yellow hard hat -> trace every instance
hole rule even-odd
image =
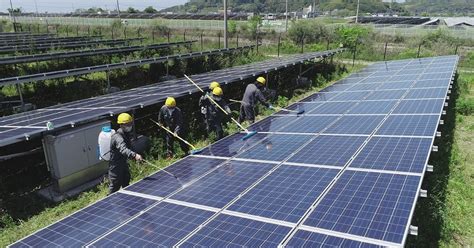
[[[168,97],[165,102],[165,105],[168,107],[175,107],[176,105],[176,100],[172,97]]]
[[[120,124],[125,124],[129,123],[133,121],[133,117],[130,114],[126,113],[123,113],[119,114],[119,115],[117,119],[117,123]]]
[[[211,91],[215,89],[213,88],[220,87],[220,84],[218,82],[214,81],[211,83],[210,84],[209,88]]]
[[[265,85],[266,81],[264,77],[259,77],[255,80],[258,82],[263,85]]]
[[[214,96],[215,95],[217,96],[221,96],[223,95],[223,91],[222,88],[218,87],[217,87],[215,88],[214,88],[212,92]]]

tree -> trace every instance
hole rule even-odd
[[[20,14],[22,13],[22,8],[12,8],[14,9],[8,8],[8,11],[9,13]]]
[[[254,15],[250,20],[249,19],[247,24],[248,26],[248,30],[252,37],[253,38],[255,38],[257,35],[259,26],[261,25],[262,21],[262,20],[261,16],[257,15]]]
[[[143,12],[151,14],[159,12],[157,10],[151,6],[149,6],[143,10],[145,11]]]
[[[134,7],[129,7],[126,12],[129,13],[138,13],[139,11],[139,10],[132,8]]]
[[[236,21],[232,20],[231,20],[229,21],[228,22],[228,34],[229,32],[230,36],[234,36],[236,34],[237,30],[237,25]]]
[[[343,46],[343,47],[347,48],[352,51],[355,51],[356,47],[363,42],[364,38],[368,36],[369,32],[370,31],[366,28],[359,26],[347,26],[343,25],[336,28],[336,33],[339,41]]]

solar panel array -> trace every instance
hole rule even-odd
[[[198,90],[185,79],[180,78],[115,93],[72,102],[0,118],[0,146],[6,145],[29,139],[33,136],[37,136],[46,131],[46,122],[52,122],[55,128],[62,128],[73,127],[79,124],[109,117],[115,114],[163,102],[167,96],[178,97],[198,92]],[[272,71],[319,58],[324,58],[343,51],[339,49],[335,50],[294,55],[278,59],[274,59],[256,63],[224,69],[202,74],[192,75],[192,78],[204,88],[208,87],[209,82],[216,80],[224,84],[236,82]],[[230,48],[183,55],[176,55],[176,58],[185,58],[189,56],[198,56],[225,51],[239,51],[234,48]],[[142,60],[127,64],[122,66],[137,66],[146,61]],[[69,70],[69,75],[73,75],[74,70]],[[150,60],[158,60],[158,57]],[[89,67],[91,71],[95,67]],[[175,55],[162,59],[174,57]]]
[[[68,49],[94,46],[109,45],[107,46],[130,44],[131,42],[140,41],[144,38],[129,38],[127,39],[117,39],[99,40],[77,41],[66,42],[54,43],[47,43],[19,45],[5,46],[0,47],[0,53],[6,53],[19,52],[39,50],[49,50],[55,48],[70,48]]]
[[[193,43],[196,41],[182,41],[180,42],[161,43],[141,46],[127,46],[107,48],[93,49],[74,51],[61,52],[47,53],[43,53],[30,55],[14,56],[4,57],[0,57],[0,65],[15,64],[19,63],[34,62],[58,59],[74,58],[78,57],[93,56],[108,54],[113,54],[129,52],[141,51],[145,50],[154,49],[166,48],[171,46],[188,45]]]
[[[174,174],[179,180],[164,171],[160,171],[17,242],[12,246],[119,246],[230,246],[324,246],[359,247],[404,246],[438,124],[458,60],[457,56],[439,57],[395,61],[374,64],[326,89],[290,106],[291,109],[305,108],[306,113],[300,116],[282,111],[252,125],[250,129],[260,131],[245,142],[242,133],[233,134],[207,147],[201,154],[188,156],[166,168],[167,172]],[[415,99],[407,99],[415,91],[432,92],[433,88],[443,91],[444,95],[426,93]],[[411,128],[424,131],[415,134],[403,122],[408,121]],[[426,123],[422,117],[432,117],[438,121]],[[379,96],[392,96],[385,100]]]
[[[175,59],[184,59],[208,55],[213,55],[232,52],[253,48],[253,45],[249,46],[245,46],[233,48],[210,50],[206,51],[183,54],[170,55],[166,56],[127,61],[110,64],[107,64],[85,67],[40,73],[21,76],[4,78],[0,79],[0,86],[28,82],[34,82],[42,80],[61,78],[80,75],[84,75],[96,72],[104,72],[116,69],[122,69],[131,67],[164,62]]]

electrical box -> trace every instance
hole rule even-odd
[[[110,125],[110,121],[100,121],[82,126],[72,130],[68,130],[51,135],[44,136],[43,145],[47,164],[54,182],[54,189],[59,192],[64,192],[99,177],[107,172],[108,166],[108,162],[99,160],[97,148],[98,146],[98,136],[103,126]]]

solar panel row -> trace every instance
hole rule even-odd
[[[175,59],[183,59],[196,57],[201,56],[225,53],[247,49],[253,48],[253,46],[243,46],[243,47],[223,49],[211,50],[200,52],[196,52],[184,54],[179,54],[160,57],[142,59],[140,60],[135,60],[103,65],[99,65],[88,67],[77,68],[65,70],[47,72],[22,76],[5,78],[0,79],[0,86],[5,85],[28,82],[34,82],[43,80],[68,77],[73,76],[89,74],[95,72],[107,71],[116,69],[120,69],[143,65],[156,63],[160,63]]]
[[[39,135],[43,132],[47,131],[46,124],[49,121],[53,123],[56,128],[66,127],[103,118],[107,118],[108,116],[133,109],[140,108],[161,102],[168,96],[178,97],[197,92],[196,88],[190,84],[187,80],[181,78],[146,86],[123,91],[98,97],[91,98],[46,108],[0,118],[0,145],[6,145],[28,139],[34,135]],[[216,80],[224,84],[232,83],[286,67],[291,65],[329,56],[342,51],[340,50],[330,50],[332,51],[318,52],[289,56],[285,58],[275,59],[257,63],[224,69],[192,76],[194,80],[204,88],[208,87],[209,82]],[[200,52],[188,55],[183,55],[182,57],[194,55],[197,56],[202,54]],[[217,52],[224,51],[222,49]],[[203,54],[209,54],[209,52]]]
[[[80,41],[93,40],[97,40],[102,36],[75,36],[71,37],[50,37],[46,38],[28,39],[6,40],[0,40],[0,47],[7,46],[23,45],[38,44],[59,43],[63,42]]]
[[[47,53],[43,53],[31,55],[16,56],[4,57],[0,57],[0,65],[16,64],[19,63],[34,62],[58,59],[72,58],[88,56],[94,56],[108,54],[114,54],[119,53],[139,51],[151,49],[156,49],[168,47],[172,46],[185,45],[194,43],[196,41],[184,41],[180,42],[175,42],[154,44],[150,45],[138,46],[127,46],[107,48],[97,49],[93,49],[74,51],[63,52]]]
[[[389,119],[409,116],[418,118],[418,114],[399,114],[395,111],[411,107],[402,104],[412,88],[429,68],[443,64],[454,72],[458,57],[451,56],[377,63],[341,82],[355,85],[379,72],[386,71],[385,83],[391,81],[391,75],[406,69],[424,68],[421,73],[413,78],[412,85],[391,105],[379,108],[379,101],[367,100],[379,90],[376,85],[359,100],[350,99],[351,106],[340,105],[335,107],[339,113],[331,115],[301,115],[279,113],[254,124],[251,129],[262,131],[246,141],[242,141],[243,134],[234,134],[209,146],[199,155],[189,156],[169,166],[166,170],[175,174],[179,179],[160,171],[20,241],[12,246],[32,245],[43,241],[45,245],[72,244],[91,246],[122,245],[135,246],[263,246],[313,246],[360,247],[403,246],[420,188],[436,127],[426,127],[424,122],[414,119],[411,125],[416,129],[429,129],[426,136],[412,136],[406,133],[407,128],[382,129]],[[313,110],[322,109],[332,99],[340,99],[347,91],[317,93],[289,107],[307,107]],[[384,110],[384,114],[374,115],[349,114],[361,104],[366,104],[363,109],[370,110],[369,101],[377,112]],[[440,119],[444,97],[441,103],[435,102],[437,113],[431,113],[429,108],[420,108],[422,116],[434,116]],[[79,229],[84,232],[65,232],[63,236],[57,234],[58,228]],[[114,200],[119,198],[136,203],[119,205]],[[76,215],[94,213],[95,217],[78,219]],[[453,74],[442,79],[448,89]],[[382,130],[393,130],[391,135],[377,133]],[[106,211],[113,208],[122,219]],[[353,133],[352,128],[365,134]],[[107,208],[96,208],[108,203]],[[282,132],[291,127],[291,132]],[[395,119],[392,124],[400,125]],[[141,204],[149,204],[145,209]]]
[[[0,53],[6,53],[19,52],[39,50],[48,50],[54,48],[76,48],[107,45],[111,46],[114,45],[119,45],[128,44],[135,41],[140,41],[144,38],[127,38],[129,39],[124,39],[102,40],[80,41],[66,42],[62,43],[44,44],[21,45],[11,46],[5,46],[0,48]]]

